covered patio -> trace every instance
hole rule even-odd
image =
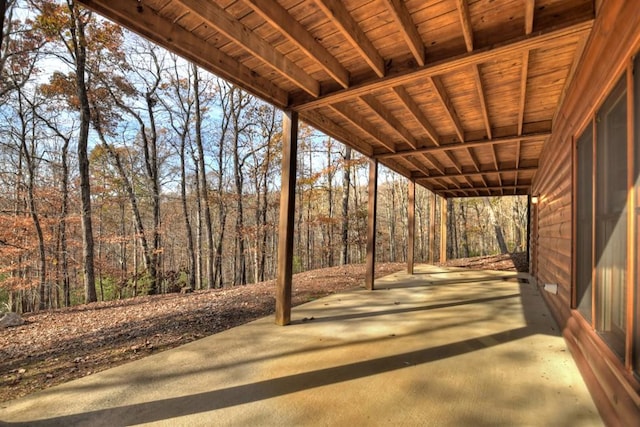
[[[602,425],[600,417],[558,330],[536,287],[527,274],[496,271],[478,271],[418,265],[413,275],[398,273],[376,280],[377,293],[360,288],[323,298],[295,308],[293,325],[284,329],[273,324],[272,318],[265,318],[189,344],[1,405],[0,421],[9,425],[78,425],[105,426],[143,424],[166,425],[402,425]]]

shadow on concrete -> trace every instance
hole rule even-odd
[[[25,423],[5,423],[11,426],[49,426],[94,425],[99,424],[99,420],[108,420],[111,425],[127,425],[152,422],[240,405],[328,385],[401,369],[480,350],[529,336],[533,332],[527,327],[520,328],[473,338],[453,343],[395,355],[272,379],[208,392],[138,404],[130,405],[41,420],[30,421]]]
[[[314,317],[313,322],[327,322],[347,320],[368,318],[380,316],[416,312],[432,310],[467,305],[483,303],[520,297],[520,294],[510,294],[508,295],[504,295],[463,301],[459,301],[427,305],[423,306],[402,308],[370,312],[354,313],[349,314],[325,317]],[[298,320],[291,324],[300,324],[304,321]]]

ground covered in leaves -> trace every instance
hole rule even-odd
[[[260,283],[225,289],[197,291],[192,293],[159,295],[96,303],[69,308],[23,315],[25,325],[0,330],[0,402],[14,399],[48,387],[88,375],[240,325],[274,313],[274,280]],[[306,272],[294,275],[293,286],[293,304],[298,305],[326,295],[359,286],[364,282],[365,265],[350,265]],[[404,263],[386,263],[376,265],[376,277],[383,276],[407,267]]]
[[[0,402],[11,400],[45,388],[100,371],[219,332],[274,313],[274,280],[256,284],[226,289],[199,291],[188,294],[171,294],[89,304],[70,308],[24,315],[25,325],[0,330]],[[365,265],[349,265],[301,273],[294,276],[293,287],[293,304],[298,305],[326,295],[359,286],[364,282]],[[517,254],[450,261],[447,265],[466,266],[477,269],[521,270],[526,264],[526,256]],[[407,268],[404,263],[386,263],[376,265],[376,278]]]

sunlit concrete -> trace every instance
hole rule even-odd
[[[469,271],[418,265],[413,276],[399,273],[376,280],[376,292],[359,289],[310,302],[293,310],[292,326],[276,327],[271,316],[207,338],[8,403],[0,404],[0,425],[67,425],[110,426],[139,424],[177,426],[308,426],[442,425],[459,426],[588,426],[602,423],[556,326],[534,285],[514,273]]]

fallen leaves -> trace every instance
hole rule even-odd
[[[139,297],[132,299],[96,303],[64,309],[24,315],[25,325],[0,331],[0,401],[7,401],[49,387],[107,369],[111,367],[196,340],[273,313],[275,304],[275,282],[269,281],[240,287],[200,291],[189,293]],[[348,265],[298,274],[293,277],[293,304],[296,305],[361,284],[364,279],[364,265]],[[377,277],[406,268],[403,263],[377,264]]]

